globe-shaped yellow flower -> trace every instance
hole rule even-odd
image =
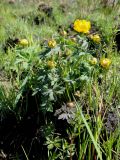
[[[99,35],[97,34],[93,35],[90,35],[90,38],[96,43],[100,43],[101,41],[101,39]]]
[[[111,63],[111,60],[107,58],[104,58],[100,60],[100,63],[101,67],[106,68],[104,69],[108,69]]]
[[[77,42],[77,38],[75,37],[73,37],[71,38],[72,42]]]
[[[55,40],[50,40],[49,42],[48,40],[48,45],[50,48],[54,48],[56,45],[57,44]]]
[[[96,65],[97,63],[97,58],[93,57],[90,61],[91,66],[92,65]]]
[[[69,49],[68,48],[65,52],[66,57],[67,56],[70,56],[72,53],[73,52]]]
[[[74,94],[74,96],[78,97],[79,99],[81,95],[80,92],[80,91],[76,91]]]
[[[76,19],[73,25],[74,30],[78,32],[85,33],[89,33],[90,29],[91,29],[91,25],[90,21],[82,20],[77,19],[77,21]]]
[[[48,68],[52,68],[51,69],[55,67],[56,65],[54,61],[50,60],[47,62],[47,64]]]
[[[67,36],[67,32],[64,30],[60,32],[60,35],[63,36]]]
[[[20,45],[23,46],[27,46],[29,43],[27,39],[21,39],[19,42]]]
[[[68,108],[74,108],[75,106],[75,102],[67,102],[67,104],[66,104]]]

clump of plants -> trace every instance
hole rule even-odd
[[[8,39],[4,48],[6,53],[2,59],[2,64],[1,69],[4,70],[5,77],[9,80],[12,87],[6,92],[5,88],[0,86],[0,111],[1,115],[0,128],[0,137],[2,152],[6,154],[9,159],[11,155],[16,156],[20,159],[45,159],[53,160],[58,159],[70,160],[79,159],[94,160],[98,159],[115,160],[119,159],[120,146],[119,142],[120,138],[119,129],[119,98],[120,94],[118,88],[120,88],[118,71],[118,64],[114,59],[115,56],[112,49],[108,50],[108,43],[99,29],[96,29],[95,25],[88,20],[82,19],[76,19],[69,28],[60,26],[57,34],[53,34],[52,37],[48,38],[44,41],[36,42],[34,37],[19,37],[16,39]],[[52,16],[52,8],[47,5],[41,4],[39,6],[40,16],[41,18],[41,12],[48,18]],[[5,126],[5,122],[10,120],[12,118],[11,123]],[[37,18],[37,19],[40,24],[39,17]],[[10,149],[7,148],[8,145]]]
[[[29,46],[29,43],[27,39],[23,39],[19,40],[19,44],[16,44],[15,49],[12,51],[15,59],[6,61],[4,67],[9,77],[12,74],[11,81],[16,91],[16,97],[14,100],[15,109],[11,108],[14,112],[18,113],[19,123],[26,122],[28,125],[33,120],[34,130],[30,137],[37,135],[36,136],[39,146],[44,146],[43,148],[48,149],[48,159],[101,159],[109,157],[114,160],[118,155],[119,151],[115,144],[120,145],[116,142],[120,135],[116,131],[119,127],[119,121],[118,112],[115,113],[118,118],[117,123],[113,124],[114,130],[112,129],[108,131],[109,119],[109,113],[108,109],[114,104],[114,108],[118,108],[118,99],[117,95],[118,79],[115,75],[116,69],[112,73],[111,66],[115,67],[112,61],[111,57],[106,57],[102,48],[102,35],[90,33],[91,27],[91,22],[89,21],[77,19],[73,24],[72,31],[73,36],[69,35],[66,30],[61,30],[58,36],[54,35],[51,39],[45,41],[41,48],[37,46],[35,47]],[[31,157],[31,149],[34,145],[31,139],[31,148],[27,148],[25,137],[24,137],[22,143],[22,150],[25,146],[26,155]],[[90,44],[94,44],[94,50],[96,53],[91,54]],[[111,146],[106,147],[106,146],[112,137]],[[116,95],[115,101],[113,100]],[[117,134],[117,137],[113,136]]]

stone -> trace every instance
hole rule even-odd
[[[104,7],[112,7],[116,6],[116,5],[118,2],[118,0],[102,0],[102,3]]]

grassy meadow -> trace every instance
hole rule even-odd
[[[106,6],[101,0],[46,0],[42,1],[38,0],[0,0],[0,160],[120,160],[120,51],[120,2],[114,5],[110,5]]]

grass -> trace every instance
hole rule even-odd
[[[69,2],[68,0],[63,2],[54,0],[43,2],[53,7],[53,12],[51,16],[42,11],[38,11],[39,1],[35,0],[27,1],[24,2],[16,1],[15,4],[10,4],[6,1],[4,2],[0,1],[0,9],[1,13],[0,18],[0,103],[0,150],[7,155],[8,159],[12,155],[12,159],[29,159],[42,160],[47,159],[51,160],[59,159],[72,160],[76,159],[81,160],[120,160],[120,147],[119,143],[120,137],[119,131],[120,127],[119,125],[120,115],[119,111],[120,103],[120,66],[119,52],[115,43],[115,36],[118,29],[120,17],[119,16],[119,3],[112,9],[111,7],[103,8],[101,2],[96,0],[86,0],[82,1],[78,0]],[[98,44],[92,40],[89,35],[83,34],[76,32],[69,27],[77,19],[82,19],[89,20],[92,25],[91,34],[99,34],[101,40]],[[15,46],[13,41],[17,38],[20,39],[26,39],[29,44],[22,46],[19,41]],[[106,68],[101,63],[101,58],[107,58],[111,61],[111,65]],[[51,48],[48,43],[52,38],[57,43]],[[61,31],[68,31],[67,35],[63,35],[63,32],[58,33],[59,26],[62,26]],[[60,4],[64,5],[65,13],[60,10]],[[36,17],[39,22],[39,26],[35,21]],[[96,58],[96,62],[93,64],[93,58]],[[6,53],[4,49],[6,47]]]

